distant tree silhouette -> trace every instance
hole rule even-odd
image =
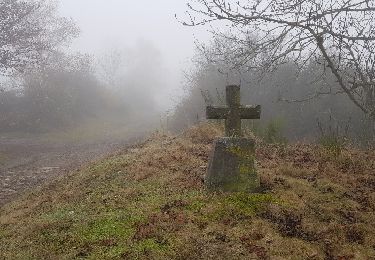
[[[78,35],[78,30],[72,20],[58,16],[56,2],[48,0],[31,0],[27,1],[21,0],[0,0],[0,74],[8,76],[15,73],[24,72],[25,69],[33,67],[41,62],[46,54],[55,50],[62,45]]]

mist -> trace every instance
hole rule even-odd
[[[195,39],[209,39],[209,35],[206,32],[206,28],[190,28],[183,26],[175,16],[181,17],[186,10],[186,3],[182,1],[165,0],[159,1],[131,1],[113,0],[109,1],[91,0],[73,1],[75,0],[63,0],[60,5],[60,10],[61,14],[72,17],[77,23],[81,29],[81,36],[72,43],[71,51],[79,51],[92,54],[96,56],[106,51],[115,49],[122,50],[138,45],[138,43],[147,42],[151,45],[159,52],[168,76],[163,87],[158,90],[158,101],[160,108],[164,110],[171,109],[176,102],[176,98],[182,94],[181,87],[181,83],[183,80],[183,71],[187,69],[191,64],[191,58],[194,54],[195,50]]]
[[[2,119],[0,128],[6,131],[21,131],[34,132],[65,131],[85,124],[89,125],[96,121],[104,121],[110,124],[121,125],[128,129],[133,128],[139,130],[139,124],[145,130],[157,128],[161,118],[177,104],[182,93],[181,86],[184,70],[191,65],[190,59],[195,49],[195,35],[200,32],[183,26],[176,18],[175,14],[184,13],[184,2],[164,1],[158,3],[121,1],[60,1],[57,5],[46,3],[54,9],[54,15],[67,17],[79,33],[68,39],[47,55],[40,59],[37,65],[22,72],[17,70],[11,77],[5,77],[3,81],[3,92],[1,96]]]
[[[0,0],[0,259],[355,259],[369,259],[375,255],[375,175],[375,1],[235,0]]]
[[[339,90],[333,75],[322,71],[311,62],[303,69],[287,61],[274,67],[269,73],[263,73],[256,69],[247,69],[246,66],[255,62],[244,63],[242,68],[237,68],[236,44],[228,39],[236,39],[225,23],[220,27],[200,26],[185,26],[187,6],[184,1],[165,0],[156,2],[110,0],[112,1],[86,0],[79,1],[66,0],[59,2],[44,1],[45,8],[32,15],[42,17],[41,13],[47,12],[51,19],[46,21],[38,20],[38,27],[55,25],[56,31],[46,31],[45,41],[54,42],[51,48],[44,50],[44,54],[38,57],[37,53],[24,57],[20,56],[20,64],[10,62],[4,66],[0,107],[2,112],[0,130],[7,132],[29,132],[33,133],[68,132],[78,128],[89,129],[109,138],[115,132],[123,132],[125,140],[130,132],[151,132],[156,129],[164,128],[170,131],[180,131],[205,120],[205,106],[210,103],[225,104],[224,85],[235,84],[242,85],[242,100],[244,104],[261,104],[263,108],[262,118],[252,131],[264,131],[268,127],[275,128],[279,135],[288,140],[298,140],[316,138],[324,127],[342,128],[346,135],[356,136],[363,135],[358,129],[366,129],[366,120],[343,94],[312,98],[316,92]],[[214,37],[210,32],[215,28],[223,31]],[[317,74],[326,74],[324,79],[316,81]],[[43,41],[36,48],[47,45]],[[370,129],[364,134],[371,136]]]

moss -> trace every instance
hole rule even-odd
[[[213,171],[211,168],[208,180],[209,190],[216,190],[230,192],[258,192],[260,185],[260,181],[255,168],[254,157],[254,152],[250,149],[243,148],[236,145],[231,145],[225,144],[226,148],[225,152],[231,154],[229,158],[233,158],[235,161],[232,166],[228,166],[228,169],[223,170],[222,172],[218,169],[219,173],[212,173]],[[220,166],[220,162],[216,161],[213,163]],[[228,160],[227,156],[224,156],[226,161]]]
[[[254,159],[254,151],[252,151],[248,149],[243,149],[239,147],[235,146],[232,146],[228,148],[228,150],[229,152],[235,155],[243,160],[248,161],[253,161]]]
[[[160,241],[154,238],[149,238],[151,239],[147,239],[139,241],[139,242],[132,246],[132,253],[131,255],[133,259],[144,259],[146,255],[151,255],[155,256],[153,258],[157,257],[158,258],[164,257],[168,254],[171,254],[169,244],[165,241]]]
[[[264,209],[269,203],[278,201],[270,194],[256,194],[240,193],[236,193],[231,195],[225,200],[227,204],[228,205],[233,206],[239,210],[248,213],[258,213]]]
[[[130,249],[123,245],[118,245],[112,247],[100,250],[93,252],[89,255],[87,255],[83,254],[82,257],[83,255],[82,259],[90,259],[94,260],[99,259],[124,259],[124,256],[126,256],[128,251]]]
[[[132,216],[125,217],[117,218],[112,217],[99,219],[96,219],[80,228],[77,231],[78,236],[85,242],[95,242],[103,240],[112,239],[118,239],[125,240],[130,238],[134,234],[135,230],[133,226],[135,222],[135,218],[130,217]]]
[[[206,206],[206,202],[199,200],[195,201],[194,201],[186,206],[186,209],[193,212],[199,212]]]
[[[215,200],[211,202],[211,211],[210,209],[202,216],[201,220],[213,221],[227,218],[240,219],[244,217],[253,217],[265,210],[270,203],[275,203],[278,201],[270,194],[251,194],[243,192],[235,193],[226,196],[220,196]]]
[[[239,167],[239,170],[240,174],[245,175],[252,174],[256,174],[255,170],[254,163],[241,163]]]
[[[255,193],[259,191],[260,189],[260,181],[257,175],[255,174],[253,175],[240,175],[240,178],[236,180],[231,182],[227,182],[221,186],[221,189],[228,192],[250,192]]]
[[[312,259],[337,258],[353,255],[360,259],[367,259],[374,255],[373,245],[375,244],[373,180],[375,154],[345,150],[353,163],[348,164],[323,160],[314,146],[305,145],[297,146],[287,145],[281,154],[279,146],[261,144],[258,148],[259,174],[269,176],[269,193],[265,194],[207,192],[200,180],[205,173],[210,145],[198,143],[199,135],[193,143],[190,138],[155,137],[141,147],[109,158],[81,170],[58,182],[25,196],[0,210],[0,259],[207,259],[211,258],[242,259],[256,258],[283,259]],[[242,175],[239,185],[246,189],[251,176]],[[248,171],[251,166],[245,159],[241,171]],[[363,161],[363,167],[357,167],[357,160]],[[347,165],[356,172],[346,170]]]

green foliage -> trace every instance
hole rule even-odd
[[[281,144],[287,143],[287,138],[283,136],[283,131],[285,123],[284,122],[281,118],[276,118],[269,121],[265,124],[258,123],[254,123],[250,125],[249,124],[245,125],[245,127],[249,128],[255,135],[263,139],[266,143],[270,143]]]

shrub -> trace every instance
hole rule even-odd
[[[346,128],[341,127],[338,123],[333,122],[333,119],[330,115],[329,121],[327,127],[323,127],[322,123],[318,120],[318,127],[320,132],[320,136],[318,140],[319,143],[328,154],[330,156],[336,158],[340,156],[344,147],[346,146],[348,138],[347,137],[349,123],[344,127]]]
[[[284,123],[282,119],[278,118],[277,119],[273,119],[268,122],[264,126],[258,123],[255,123],[250,125],[244,126],[250,129],[255,135],[263,139],[266,143],[283,144],[287,142],[287,138],[284,137],[283,133]]]

